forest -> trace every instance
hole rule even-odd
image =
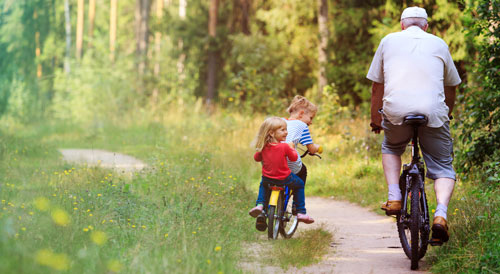
[[[500,269],[500,78],[500,0],[152,0],[0,0],[0,157],[0,194],[3,204],[18,199],[32,202],[38,194],[22,194],[36,177],[38,188],[43,189],[46,181],[64,183],[53,170],[72,168],[58,162],[57,146],[89,145],[101,144],[163,165],[161,150],[152,156],[141,149],[155,151],[161,144],[148,146],[139,142],[159,138],[168,143],[158,127],[172,127],[181,134],[164,133],[183,145],[186,138],[196,143],[185,145],[200,151],[200,157],[207,157],[210,142],[200,134],[213,131],[234,139],[239,127],[254,126],[267,115],[284,115],[285,108],[295,95],[302,95],[317,103],[320,110],[314,124],[316,132],[328,136],[342,135],[347,145],[366,150],[366,161],[381,175],[378,151],[367,149],[380,145],[380,139],[369,134],[369,114],[371,83],[365,76],[381,39],[387,34],[399,31],[401,10],[412,5],[425,8],[429,16],[429,32],[443,39],[447,44],[461,78],[452,125],[455,146],[454,165],[463,187],[453,198],[463,217],[455,222],[457,241],[434,253],[431,271],[497,273]],[[32,248],[25,243],[15,243],[14,230],[24,228],[5,208],[0,218],[0,249],[2,255],[12,246],[16,247],[13,255],[1,260],[0,272],[37,271],[36,263],[25,268],[17,265],[54,236],[48,229],[39,232],[47,237]],[[79,272],[160,271],[145,264],[128,270],[121,266],[132,264],[133,259],[111,259],[86,270],[85,265],[105,252],[119,256],[121,251],[112,248],[100,251],[92,250],[86,259],[59,257],[72,262],[62,267],[48,264],[48,268],[71,272],[70,264]],[[229,274],[236,266],[225,261],[218,264],[212,258],[210,263],[190,268],[169,268],[178,273],[217,272],[220,268]],[[136,183],[142,186],[134,196],[139,205],[151,177],[144,175]],[[74,189],[47,185],[40,195],[51,196],[53,191],[85,191],[85,187]],[[361,135],[357,139],[340,132],[354,123]],[[235,173],[241,165],[229,166],[224,158],[212,160]],[[65,245],[51,247],[58,252],[81,254]],[[347,148],[338,146],[336,160],[351,153]],[[256,168],[250,168],[237,177],[256,177]],[[234,144],[234,153],[248,150],[248,144]],[[85,178],[109,177],[100,169]],[[52,159],[54,166],[43,167],[44,155]],[[316,189],[315,195],[329,195],[326,187]],[[19,162],[19,151],[27,150],[25,162]],[[173,144],[168,146],[176,156],[184,157]],[[183,256],[179,253],[163,261],[174,262]],[[52,176],[42,180],[37,174],[43,171]],[[9,189],[8,184],[19,184],[18,192]],[[34,165],[28,156],[32,152],[38,164]],[[198,261],[202,255],[193,255],[192,261]],[[227,250],[238,249],[235,242]],[[233,254],[227,254],[229,260],[236,260]],[[199,176],[208,172],[200,167]],[[141,132],[151,130],[151,137]],[[149,213],[157,213],[152,205]]]

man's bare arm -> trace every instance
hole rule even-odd
[[[379,114],[379,109],[381,109],[383,105],[384,85],[385,84],[375,82],[374,81],[372,85],[371,106],[371,125],[374,125],[380,127],[381,125],[382,117],[380,113]],[[374,129],[375,133],[380,133],[380,129],[376,130],[375,131]]]
[[[449,110],[448,116],[451,116],[455,103],[456,95],[456,90],[457,86],[446,86],[444,87],[445,99],[445,104],[448,106]]]

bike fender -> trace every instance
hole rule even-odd
[[[269,205],[273,206],[277,206],[277,203],[279,195],[280,192],[278,191],[272,191],[271,194],[269,201]]]

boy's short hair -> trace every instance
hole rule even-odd
[[[299,95],[296,95],[293,99],[289,107],[287,108],[287,112],[290,114],[301,110],[305,110],[311,113],[312,113],[316,114],[318,109],[317,106],[312,103],[304,97]]]

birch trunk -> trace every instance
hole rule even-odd
[[[89,48],[92,47],[92,42],[94,29],[95,19],[96,4],[96,0],[89,0],[89,5],[88,18],[89,22],[88,41],[88,46]]]
[[[318,84],[319,94],[322,94],[324,87],[328,84],[327,79],[326,69],[327,63],[327,55],[328,37],[329,35],[327,21],[328,23],[328,4],[327,0],[317,0],[318,10],[319,39],[320,39],[318,47],[318,63],[319,67],[318,78]]]
[[[69,0],[65,0],[64,4],[65,20],[66,43],[66,52],[64,62],[64,69],[67,74],[71,73],[70,72],[70,60],[71,40],[71,24],[70,15]]]
[[[115,59],[116,35],[117,25],[117,0],[111,0],[110,5],[111,3],[110,12],[110,35],[109,39],[110,39],[109,45],[110,49],[110,58],[113,63]]]
[[[76,44],[76,55],[77,59],[80,59],[82,55],[83,36],[84,22],[84,0],[78,0],[77,13],[77,23]]]

